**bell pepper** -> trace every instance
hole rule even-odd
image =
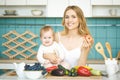
[[[88,70],[92,70],[92,68],[88,66],[82,66],[84,67],[88,69]]]
[[[90,70],[82,66],[80,66],[77,71],[78,75],[81,76],[91,76],[91,74]]]
[[[47,72],[51,72],[53,70],[59,68],[56,66],[50,66],[52,67],[47,67],[46,70]]]

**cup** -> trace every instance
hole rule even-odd
[[[110,8],[109,13],[111,16],[116,16],[117,12],[117,10],[115,9],[111,9]]]
[[[117,63],[117,61],[114,57],[112,60],[109,58],[106,60],[105,61],[106,72],[108,73],[108,76],[114,75],[115,73],[119,71],[119,67]]]

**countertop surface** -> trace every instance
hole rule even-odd
[[[74,80],[72,79],[76,80],[80,79],[78,80],[120,80],[120,71],[115,74],[109,77],[103,76],[97,76],[83,77],[78,76],[76,77],[70,77],[66,76],[62,77],[51,76],[47,75],[44,79],[43,77],[42,80],[54,80],[53,79],[57,80],[55,79],[60,80]],[[16,71],[13,71],[9,72],[0,76],[0,80],[30,80],[28,79],[22,79],[18,78],[15,72]],[[42,79],[34,79],[36,80],[40,80]]]
[[[17,60],[13,59],[9,60],[5,59],[0,59],[0,63],[9,63],[18,62],[19,64],[19,62],[32,63],[38,62],[38,61],[34,59],[35,60],[29,59],[31,60]],[[87,60],[87,64],[104,64],[106,62],[103,60]],[[118,63],[120,63],[120,60],[118,60]]]

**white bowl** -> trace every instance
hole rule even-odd
[[[13,15],[16,14],[16,10],[5,10],[5,14],[9,15]]]
[[[43,12],[41,11],[43,10],[32,10],[31,12],[33,16],[41,16]]]
[[[31,79],[39,79],[44,77],[44,75],[42,75],[42,70],[38,71],[24,71],[24,73],[26,77],[26,78]]]

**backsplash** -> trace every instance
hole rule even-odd
[[[97,52],[96,51],[94,47],[97,42],[101,42],[105,50],[104,50],[106,55],[107,55],[108,58],[109,56],[109,55],[106,49],[105,44],[106,41],[110,42],[112,49],[113,57],[116,57],[118,52],[120,49],[120,18],[86,18],[87,22],[87,24],[94,39],[94,44],[92,48],[88,57],[88,59],[103,59],[103,57]],[[40,39],[39,38],[39,34],[40,28],[44,26],[44,25],[48,25],[52,26],[55,32],[61,31],[63,28],[61,24],[62,18],[47,18],[41,17],[43,18],[0,18],[0,58],[6,58],[8,57],[1,53],[7,49],[6,47],[2,46],[2,42],[3,44],[6,40],[6,39],[2,37],[2,35],[8,33],[9,31],[16,30],[16,32],[20,33],[24,33],[27,29],[28,30],[32,32],[37,35],[38,35],[38,38],[34,39],[33,41],[39,44],[35,47],[33,49],[37,51],[39,46],[41,43]]]

